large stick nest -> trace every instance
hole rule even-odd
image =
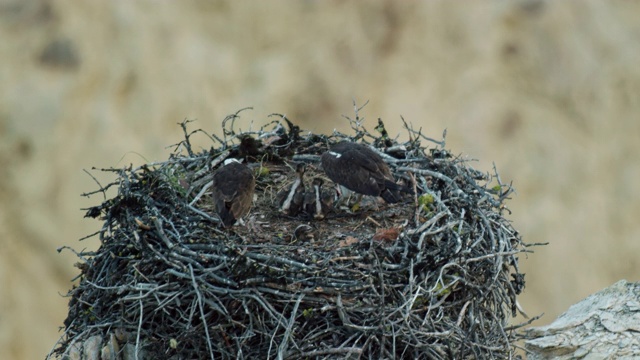
[[[497,172],[486,174],[473,169],[468,162],[447,152],[442,141],[431,140],[405,123],[409,140],[403,143],[388,137],[381,120],[372,134],[364,128],[357,108],[355,119],[347,118],[354,132],[350,135],[336,132],[328,136],[303,132],[283,116],[258,131],[237,132],[238,112],[223,121],[223,138],[209,135],[214,145],[207,151],[194,152],[190,138],[204,130],[189,131],[189,121],[181,124],[186,139],[176,145],[168,161],[123,169],[102,169],[117,174],[117,180],[86,196],[117,186],[117,195],[88,210],[87,215],[105,220],[97,234],[102,244],[97,251],[75,252],[81,260],[79,282],[69,293],[69,312],[63,335],[52,355],[63,356],[80,350],[89,337],[116,341],[121,349],[132,346],[141,358],[281,359],[380,358],[512,358],[515,351],[516,326],[507,328],[507,318],[518,313],[516,298],[524,286],[524,276],[518,270],[518,254],[529,251],[504,214],[511,187],[501,182]],[[274,204],[275,194],[294,179],[295,162],[307,162],[307,181],[316,176],[324,177],[318,157],[340,139],[371,144],[383,156],[397,179],[415,187],[416,192],[399,204],[386,204],[372,198],[363,200],[359,209],[335,208],[325,219],[317,220],[304,214],[294,217],[282,215]],[[257,183],[253,207],[244,224],[228,229],[219,228],[207,187],[212,171],[228,157],[242,158],[254,170]]]

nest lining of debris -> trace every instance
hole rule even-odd
[[[356,109],[355,119],[347,118],[354,134],[334,133],[328,136],[303,132],[283,116],[258,131],[235,131],[239,112],[223,120],[223,138],[208,134],[214,145],[208,150],[194,152],[190,138],[204,130],[189,131],[190,122],[181,123],[185,139],[176,145],[168,161],[124,169],[102,169],[116,174],[118,178],[87,197],[117,186],[117,195],[88,210],[87,215],[105,221],[97,234],[102,244],[97,251],[78,251],[80,273],[78,285],[69,291],[69,312],[63,335],[51,355],[59,357],[82,351],[84,341],[94,336],[117,343],[116,350],[132,346],[141,358],[291,359],[368,358],[512,358],[517,326],[507,327],[507,319],[518,312],[516,297],[524,287],[524,275],[518,270],[518,254],[530,251],[504,214],[512,186],[502,183],[497,173],[485,174],[473,169],[466,160],[450,155],[442,142],[428,138],[404,122],[410,140],[402,142],[389,138],[381,120],[373,133],[366,130]],[[319,156],[340,139],[370,144],[384,157],[396,179],[414,188],[415,194],[406,196],[401,203],[387,204],[371,197],[363,199],[357,209],[344,202],[320,220],[303,213],[293,217],[281,213],[274,203],[277,193],[293,180],[296,161],[308,163],[305,182],[319,176],[332,188],[320,165]],[[253,206],[244,223],[230,229],[220,228],[207,188],[213,170],[229,157],[241,158],[255,171],[256,187]]]

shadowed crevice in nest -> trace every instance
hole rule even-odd
[[[102,244],[96,252],[76,252],[81,259],[79,284],[69,292],[69,312],[64,333],[53,354],[58,356],[80,350],[84,341],[93,336],[117,342],[117,349],[133,348],[142,358],[291,359],[368,358],[511,358],[514,354],[515,327],[507,328],[507,317],[517,315],[516,297],[524,288],[524,276],[518,270],[518,254],[529,251],[510,222],[503,217],[511,187],[501,183],[497,174],[483,174],[443,148],[445,144],[428,138],[404,123],[410,141],[400,142],[388,137],[381,121],[373,134],[364,129],[356,108],[356,119],[349,119],[353,135],[336,132],[329,136],[305,133],[280,114],[273,123],[258,131],[238,133],[234,130],[238,112],[223,121],[223,138],[209,135],[214,144],[210,150],[194,153],[189,138],[202,130],[188,132],[189,122],[181,123],[185,136],[167,161],[126,169],[103,169],[117,173],[117,180],[92,194],[103,192],[116,185],[119,194],[88,210],[87,216],[101,218],[105,223],[97,234]],[[296,161],[308,163],[305,182],[323,174],[318,157],[340,139],[372,144],[382,155],[396,178],[415,187],[416,193],[395,204],[384,204],[370,197],[359,210],[333,209],[322,221],[303,214],[294,217],[281,214],[274,203],[277,192],[293,180]],[[227,230],[220,228],[206,189],[212,170],[229,157],[240,157],[255,171],[257,183],[253,207],[242,224]]]

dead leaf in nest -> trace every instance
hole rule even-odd
[[[373,237],[373,240],[380,241],[393,241],[397,239],[401,230],[398,228],[390,228],[388,229],[379,229]]]
[[[138,218],[134,218],[135,221],[139,228],[143,229],[144,230],[151,230],[151,227],[143,222],[139,219]]]
[[[189,182],[187,180],[183,179],[179,179],[178,182],[181,187],[185,190],[188,190],[189,188]]]
[[[353,244],[358,242],[358,239],[354,237],[350,236],[348,236],[343,240],[339,241],[338,246],[341,247],[345,247]]]

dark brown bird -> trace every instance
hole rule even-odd
[[[395,203],[401,200],[400,192],[411,192],[410,188],[396,183],[387,165],[379,154],[364,145],[347,141],[343,141],[334,145],[321,156],[322,167],[329,178],[336,183],[360,194],[374,196],[380,196],[388,203]]]
[[[302,209],[306,189],[304,185],[303,178],[306,168],[306,166],[303,162],[296,165],[296,177],[291,186],[279,193],[276,197],[277,203],[281,212],[291,216],[296,216]]]
[[[216,211],[225,227],[230,227],[234,225],[238,219],[247,214],[251,208],[255,186],[255,179],[251,170],[245,165],[241,163],[236,159],[232,158],[225,160],[224,165],[218,168],[213,174],[212,195]]]
[[[322,186],[324,183],[323,179],[319,178],[314,178],[312,182],[312,188],[306,192],[304,199],[304,208],[306,213],[316,219],[323,219],[332,206],[333,198],[330,193],[323,191]]]
[[[317,231],[314,228],[309,225],[305,224],[300,224],[294,231],[294,237],[296,240],[307,241],[312,241],[316,239],[318,234],[317,235]]]
[[[250,160],[254,160],[260,158],[264,153],[262,146],[262,142],[259,140],[254,138],[249,135],[241,135],[240,137],[241,141],[238,147],[238,156],[246,161]]]

